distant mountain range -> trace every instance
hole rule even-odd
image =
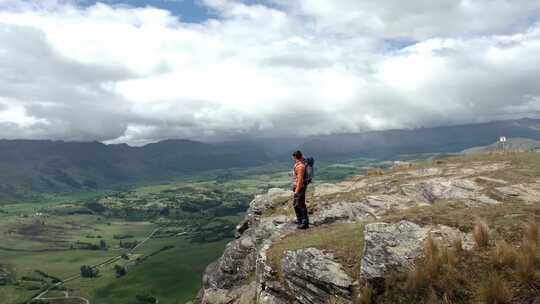
[[[524,138],[509,138],[503,143],[497,142],[489,145],[470,148],[461,152],[464,154],[472,154],[487,153],[501,151],[532,150],[540,150],[540,141]]]
[[[376,131],[356,134],[342,134],[296,138],[253,140],[217,143],[205,143],[187,140],[168,140],[139,147],[132,147],[125,144],[107,145],[96,142],[73,142],[38,140],[0,140],[0,204],[28,199],[28,194],[34,192],[60,192],[112,188],[116,185],[147,181],[155,182],[196,171],[224,168],[245,167],[276,161],[290,161],[290,155],[293,150],[300,149],[320,160],[335,161],[357,157],[388,159],[398,158],[408,154],[457,152],[473,147],[489,145],[494,142],[501,136],[526,138],[540,141],[540,119],[521,119],[517,120],[496,121],[487,123],[405,130]]]

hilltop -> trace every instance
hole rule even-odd
[[[299,232],[294,225],[289,191],[273,188],[266,194],[257,196],[251,203],[245,219],[237,226],[236,239],[229,243],[220,259],[208,267],[203,278],[203,286],[195,303],[205,304],[294,303],[540,303],[540,250],[537,225],[540,221],[540,153],[514,153],[440,158],[429,161],[401,163],[388,170],[379,170],[335,184],[316,184],[308,193],[313,228]]]

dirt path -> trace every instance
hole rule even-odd
[[[90,304],[89,300],[83,297],[75,296],[69,296],[69,293],[67,291],[63,291],[65,297],[55,297],[49,298],[44,296],[54,288],[76,279],[81,278],[81,274],[76,274],[65,279],[60,282],[54,284],[44,291],[26,303],[29,304],[36,300],[50,300],[73,299],[78,299],[82,301],[86,304]],[[131,254],[137,249],[143,245],[155,235],[161,228],[156,228],[142,241],[134,247],[127,252]],[[119,255],[108,259],[100,263],[91,266],[91,268],[99,268],[113,263],[117,261],[122,258],[122,255]]]
[[[83,297],[77,296],[69,296],[69,294],[67,291],[63,291],[64,295],[64,297],[43,297],[44,293],[43,293],[37,296],[39,297],[34,298],[34,300],[46,300],[50,301],[68,299],[76,299],[80,300],[86,304],[90,304],[90,301],[87,299]]]

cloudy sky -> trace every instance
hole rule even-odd
[[[87,0],[0,0],[0,138],[95,140],[111,143],[123,142],[138,144],[169,138],[187,138],[201,140],[220,140],[233,138],[325,134],[396,128],[414,128],[540,115],[540,0],[242,0],[104,0],[99,2]]]

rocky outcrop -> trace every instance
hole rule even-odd
[[[11,274],[9,273],[7,269],[5,269],[1,264],[0,267],[0,286],[3,285],[5,285],[11,282],[12,280]]]
[[[338,221],[357,221],[366,220],[371,218],[375,218],[374,215],[368,205],[363,202],[352,203],[346,202],[341,202],[330,205],[326,208],[321,210],[312,216],[310,220],[313,225],[319,225],[331,223]]]
[[[284,274],[284,280],[288,288],[296,301],[303,304],[322,304],[329,303],[352,304],[352,291],[353,281],[349,275],[344,271],[342,266],[336,262],[331,254],[326,254],[314,248],[308,248],[300,250],[285,252],[282,261],[282,266]]]
[[[203,288],[200,292],[197,301],[204,304],[212,304],[231,303],[234,299],[235,303],[239,303],[239,299],[245,292],[246,285],[254,284],[250,279],[255,271],[256,261],[260,248],[264,241],[272,240],[277,236],[284,235],[286,230],[293,231],[294,227],[292,223],[288,222],[285,216],[266,217],[266,219],[260,216],[273,205],[273,201],[281,196],[292,194],[287,191],[279,189],[272,189],[266,194],[257,196],[251,203],[244,220],[241,224],[237,226],[237,238],[227,245],[221,258],[208,266],[203,276]]]
[[[389,270],[407,270],[415,259],[423,255],[424,241],[429,235],[440,244],[450,246],[450,241],[460,238],[465,249],[472,249],[471,236],[455,228],[441,225],[421,225],[409,221],[383,222],[386,215],[419,206],[429,207],[437,202],[455,201],[464,203],[466,207],[472,208],[489,204],[498,204],[501,196],[511,196],[528,201],[540,197],[540,185],[512,185],[505,181],[483,176],[488,172],[505,168],[507,164],[490,164],[474,163],[466,167],[449,164],[431,168],[416,169],[411,165],[396,167],[394,171],[362,177],[336,184],[323,184],[312,187],[308,200],[312,210],[311,223],[323,234],[325,225],[339,223],[364,223],[364,241],[359,278],[351,278],[331,252],[324,252],[316,248],[306,248],[282,252],[280,261],[270,261],[268,255],[273,245],[294,233],[306,233],[297,231],[290,212],[289,200],[292,192],[273,188],[266,194],[258,196],[251,202],[245,218],[237,227],[236,238],[227,245],[221,258],[207,268],[203,278],[203,285],[196,303],[209,304],[237,304],[241,303],[276,304],[297,303],[301,304],[352,303],[354,286],[361,280],[380,281]],[[500,193],[491,197],[493,191]]]
[[[524,184],[520,184],[497,187],[496,189],[500,195],[508,197],[515,198],[525,203],[536,203],[540,202],[540,180],[539,182]]]
[[[431,233],[433,239],[443,244],[449,245],[452,240],[461,239],[463,244],[464,249],[471,250],[473,245],[471,236],[451,227],[439,225],[440,226],[425,226],[423,227],[408,221],[401,221],[397,223],[374,223],[366,225],[364,231],[364,251],[361,263],[361,275],[364,279],[371,280],[376,280],[384,277],[384,274],[389,270],[399,270],[406,269],[411,267],[415,259],[421,256],[425,240]]]
[[[450,177],[442,177],[438,178],[433,178],[425,180],[419,182],[409,183],[402,186],[402,190],[407,197],[411,197],[418,201],[430,204],[438,200],[453,200],[460,201],[471,207],[481,204],[497,204],[497,201],[489,197],[482,192],[483,187],[482,187],[474,181],[470,179],[466,179]]]

